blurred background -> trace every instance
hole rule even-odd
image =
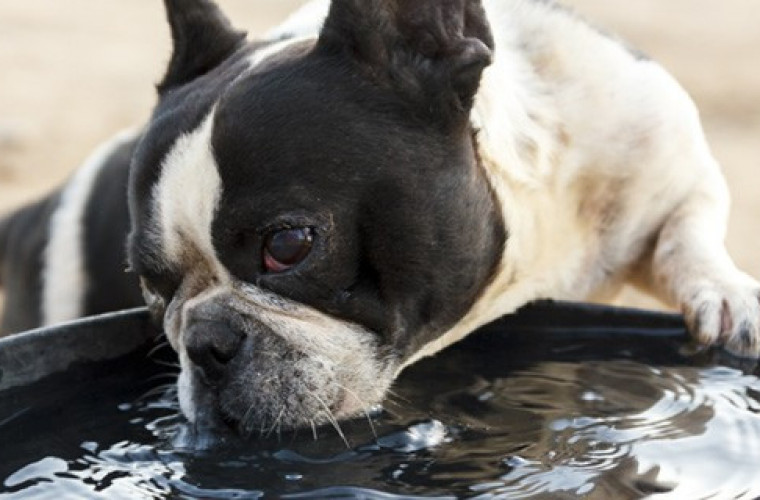
[[[0,213],[34,199],[64,180],[97,144],[123,128],[143,124],[154,101],[153,85],[160,79],[169,56],[169,37],[160,0],[0,0]],[[760,73],[760,33],[756,1],[745,0],[565,0],[594,24],[621,36],[669,69],[692,95],[701,110],[707,135],[716,157],[722,163],[734,200],[728,238],[729,250],[741,268],[760,278]],[[301,0],[218,0],[239,28],[247,29],[253,36],[276,24],[300,4]],[[625,298],[628,304],[651,306],[657,305],[630,292]]]

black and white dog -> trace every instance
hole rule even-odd
[[[680,306],[697,341],[721,345],[740,355],[757,356],[760,350],[760,285],[735,267],[723,246],[729,199],[725,183],[706,143],[694,104],[664,69],[594,29],[552,2],[524,0],[340,0],[310,4],[267,39],[248,43],[210,0],[166,0],[175,50],[150,122],[139,134],[119,137],[96,153],[62,190],[4,220],[0,234],[7,301],[2,330],[9,332],[141,303],[138,277],[146,299],[181,360],[179,391],[182,412],[200,427],[229,426],[243,433],[265,425],[296,427],[355,415],[380,401],[402,368],[463,338],[478,327],[535,299],[602,299],[613,295],[629,280]],[[123,274],[125,256],[134,274]]]

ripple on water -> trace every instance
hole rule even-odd
[[[512,428],[497,426],[491,416],[517,408],[531,407],[534,436],[539,436],[517,456],[508,456],[501,461],[506,473],[500,477],[500,484],[489,482],[474,487],[472,491],[488,490],[486,497],[502,495],[508,498],[521,498],[549,492],[567,492],[592,498],[595,490],[600,491],[598,498],[606,498],[610,490],[633,494],[660,493],[660,498],[754,498],[760,495],[760,477],[757,473],[760,456],[760,440],[760,417],[758,413],[758,378],[725,367],[658,369],[631,362],[598,362],[591,364],[544,363],[496,381],[484,390],[497,396],[489,398],[489,407],[470,417],[469,424],[476,427],[478,420],[490,430],[481,437],[481,445],[494,453],[513,440]]]
[[[555,496],[580,496],[593,499],[641,497],[656,493],[658,498],[754,498],[760,496],[760,382],[757,377],[725,367],[654,366],[629,360],[609,361],[526,361],[515,367],[481,367],[476,359],[430,362],[402,378],[395,390],[402,402],[392,405],[392,411],[373,414],[371,427],[365,418],[343,425],[349,448],[333,428],[319,428],[317,441],[309,432],[246,443],[228,443],[223,449],[196,451],[190,446],[176,446],[186,424],[177,415],[174,399],[157,394],[125,400],[90,401],[58,413],[55,430],[49,427],[51,408],[31,409],[21,418],[0,424],[0,436],[12,461],[0,466],[0,492],[33,498],[157,498],[184,497],[249,499],[276,496],[284,498],[521,498]],[[50,449],[28,446],[12,436],[38,436]]]

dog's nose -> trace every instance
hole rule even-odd
[[[243,337],[243,333],[235,330],[225,323],[214,321],[196,321],[189,328],[186,338],[186,349],[189,357],[203,372],[209,382],[216,382],[222,378],[230,361],[235,357],[239,350]]]

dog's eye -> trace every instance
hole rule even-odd
[[[314,237],[312,228],[289,228],[272,232],[267,235],[264,242],[264,250],[263,254],[264,262],[264,266],[267,272],[277,273],[287,271],[305,259],[311,250]]]

